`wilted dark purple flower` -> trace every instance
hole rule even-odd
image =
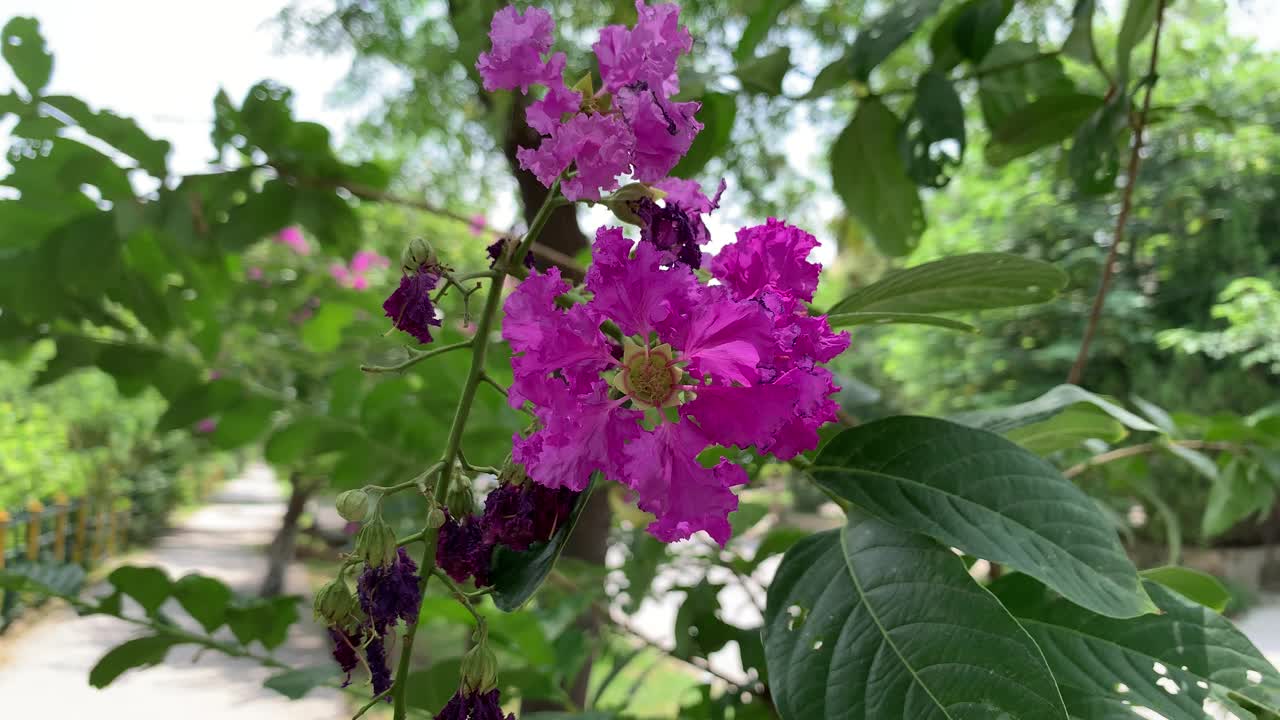
[[[358,595],[361,608],[366,614],[375,633],[380,636],[400,618],[411,624],[417,621],[421,603],[420,580],[417,567],[402,546],[397,552],[396,559],[385,567],[366,567],[358,582]]]
[[[370,670],[373,690],[375,695],[380,694],[389,689],[392,683],[390,669],[387,661],[385,647],[380,637],[373,637],[366,647],[366,657]],[[385,699],[389,702],[391,698],[389,694]]]
[[[430,326],[440,327],[442,323],[431,300],[431,292],[439,282],[440,276],[435,267],[423,265],[416,273],[402,277],[399,285],[383,304],[385,315],[393,320],[395,328],[408,333],[424,344],[432,342]]]
[[[457,582],[464,582],[470,577],[474,577],[477,585],[481,586],[489,584],[489,568],[493,545],[485,541],[482,523],[479,518],[473,516],[465,517],[461,523],[455,520],[446,512],[446,520],[439,530],[437,552],[437,565]]]
[[[358,663],[357,648],[361,641],[360,637],[339,629],[330,627],[329,634],[334,646],[331,654],[346,675],[342,687],[349,685],[351,681],[350,675]]]
[[[513,242],[513,239],[502,237],[497,240],[485,249],[491,260],[489,265],[490,269],[494,267],[506,248],[507,244]],[[523,259],[523,265],[528,269],[532,270],[534,267],[534,260],[532,252],[528,252]]]
[[[483,517],[484,538],[487,543],[504,545],[518,551],[526,550],[531,543],[547,541],[557,528],[561,527],[572,510],[578,493],[566,488],[550,488],[534,482],[526,482],[521,484],[507,483],[490,493],[486,499]]]
[[[686,212],[679,204],[669,201],[662,207],[650,199],[642,197],[632,203],[631,208],[641,220],[641,241],[652,243],[663,252],[663,266],[679,262],[695,269],[700,268],[702,253],[699,246],[708,242],[710,236],[699,214]]]
[[[436,720],[515,720],[514,714],[503,715],[500,704],[498,689],[493,689],[486,693],[468,693],[464,690],[460,689],[436,716]]]

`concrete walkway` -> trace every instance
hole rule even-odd
[[[252,662],[207,651],[196,658],[196,649],[184,646],[173,648],[162,666],[128,672],[102,691],[88,686],[88,671],[107,650],[136,635],[138,627],[104,617],[78,618],[64,607],[13,637],[0,638],[0,716],[7,718],[94,718],[98,720],[283,720],[287,719],[328,720],[349,717],[345,701],[337,690],[317,689],[295,702],[261,686],[273,672]],[[129,560],[131,564],[160,566],[175,578],[193,571],[219,578],[241,593],[253,593],[266,568],[260,548],[269,543],[284,511],[282,498],[270,469],[256,465],[226,485],[207,504],[187,518],[149,550]],[[280,660],[295,666],[316,665],[329,657],[321,631],[308,622],[295,625],[288,642],[275,653]],[[309,594],[301,570],[295,567],[287,579],[290,593]],[[186,618],[177,604],[165,610],[172,616]],[[305,619],[310,617],[310,602],[298,608]]]

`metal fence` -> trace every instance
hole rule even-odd
[[[178,483],[166,474],[159,477],[133,483],[128,496],[90,496],[72,499],[60,494],[46,502],[32,501],[24,508],[8,511],[0,508],[0,570],[40,564],[78,564],[87,571],[124,552],[133,544],[150,539],[162,528],[165,515],[178,503]],[[16,592],[0,589],[0,634],[7,629],[26,607],[23,596]],[[223,477],[222,469],[216,469],[197,480],[195,491],[198,497],[204,498]]]

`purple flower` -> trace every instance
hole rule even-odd
[[[626,88],[617,95],[617,103],[626,122],[634,136],[634,177],[641,182],[656,182],[664,178],[689,149],[695,136],[704,128],[694,117],[701,104],[695,101],[675,103],[642,86],[636,89]]]
[[[360,606],[366,615],[376,635],[382,635],[401,618],[407,623],[417,622],[421,601],[420,582],[417,566],[409,557],[405,549],[401,546],[394,561],[385,567],[366,567],[358,582],[358,594]]]
[[[360,637],[339,629],[330,627],[328,631],[333,645],[332,656],[345,674],[345,678],[342,687],[348,686],[351,681],[350,675],[358,663],[357,648],[361,641]]]
[[[389,259],[374,251],[362,250],[354,254],[350,263],[350,272],[356,275],[361,275],[373,269],[383,269],[389,267],[390,263]]]
[[[553,134],[564,121],[564,116],[576,113],[580,110],[583,98],[580,93],[566,86],[560,77],[552,77],[546,95],[542,98],[530,104],[526,111],[526,120],[530,127],[545,135]]]
[[[217,427],[217,419],[209,417],[199,420],[195,425],[196,432],[203,434],[208,434],[214,432]]]
[[[489,568],[493,545],[484,541],[484,530],[479,519],[470,515],[460,522],[452,518],[446,510],[446,520],[439,530],[437,550],[437,563],[455,582],[466,582],[468,578],[474,577],[476,586],[489,585]]]
[[[493,268],[506,250],[508,245],[515,241],[511,238],[503,237],[486,247],[486,252],[491,259],[489,264],[489,268]],[[522,262],[525,268],[532,270],[534,266],[533,252],[527,252]]]
[[[365,647],[366,657],[370,671],[373,691],[376,696],[390,689],[392,684],[391,673],[387,660],[385,647],[382,638],[374,636]],[[392,698],[388,694],[385,699],[389,703]]]
[[[549,12],[539,8],[530,8],[523,14],[512,5],[498,11],[492,18],[489,36],[492,43],[492,50],[480,54],[476,67],[487,91],[519,89],[526,94],[530,85],[546,83],[551,76],[564,66],[564,54],[558,54],[549,61],[542,56],[549,51],[553,41],[554,23]]]
[[[485,693],[470,693],[460,688],[442,710],[435,716],[436,720],[515,720],[514,714],[503,715],[500,704],[500,694],[496,688]]]
[[[678,225],[678,218],[666,217],[663,224],[648,227],[651,241],[632,246],[617,227],[599,229],[585,286],[592,296],[588,304],[561,311],[553,301],[568,287],[554,270],[527,278],[507,300],[503,335],[512,348],[514,381],[509,398],[517,408],[530,401],[540,426],[527,437],[514,438],[513,459],[523,464],[531,481],[553,488],[584,489],[594,471],[625,484],[636,493],[638,506],[656,517],[647,530],[665,543],[684,539],[701,529],[723,545],[730,535],[728,516],[738,505],[732,487],[748,482],[747,472],[723,457],[712,467],[704,467],[698,456],[711,445],[754,447],[784,460],[817,445],[817,427],[835,418],[836,404],[827,397],[837,389],[828,371],[814,364],[829,359],[840,340],[806,345],[798,335],[832,336],[825,318],[809,319],[804,304],[817,280],[807,261],[807,234],[777,222],[743,231],[721,266],[733,269],[717,286],[701,283],[686,263],[669,263],[687,243],[669,240],[685,232],[696,240],[697,230]],[[599,328],[608,319],[625,334],[621,360]],[[677,418],[648,429],[642,422],[646,410],[674,408]],[[709,210],[715,202],[677,186],[686,202]],[[767,288],[773,303],[761,298]]]
[[[534,482],[525,482],[521,484],[504,484],[490,493],[486,499],[482,522],[484,540],[490,544],[506,546],[517,551],[525,551],[532,544],[549,540],[556,530],[563,525],[572,511],[578,496],[577,492],[564,488],[553,489]]]
[[[280,230],[277,236],[277,241],[292,248],[299,255],[305,256],[310,254],[312,250],[311,247],[297,226],[290,226]]]
[[[484,234],[487,226],[486,219],[484,214],[475,214],[470,219],[468,229],[471,234],[478,237]]]
[[[440,279],[437,269],[424,265],[416,273],[402,277],[399,286],[384,302],[383,306],[386,316],[393,319],[394,327],[410,334],[424,344],[433,342],[429,326],[441,327],[442,321],[436,316],[436,311],[431,299],[431,293]]]
[[[555,133],[544,139],[537,149],[521,148],[516,152],[521,166],[533,173],[545,186],[550,186],[558,176],[572,164],[577,168],[577,174],[561,184],[565,197],[572,200],[583,199],[598,200],[602,191],[608,191],[617,188],[617,176],[629,172],[635,150],[635,137],[624,120],[614,115],[575,115],[557,128]]]

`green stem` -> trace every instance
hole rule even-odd
[[[442,505],[459,456],[462,437],[477,390],[483,378],[491,328],[502,301],[505,277],[509,274],[509,268],[520,266],[525,255],[545,226],[552,212],[558,205],[559,179],[551,187],[544,202],[531,223],[528,231],[508,263],[497,263],[471,345],[472,353],[471,365],[455,413],[449,434],[440,472],[434,490],[434,498],[437,505]],[[393,687],[393,720],[404,720],[407,716],[406,692],[413,647],[419,624],[411,623],[405,632]],[[424,594],[429,580],[436,568],[436,553],[438,528],[428,528],[423,532],[424,548],[420,564],[420,591]]]
[[[452,351],[466,348],[472,346],[472,340],[467,340],[426,351],[411,351],[411,355],[404,361],[389,366],[361,365],[360,369],[367,373],[381,373],[398,372],[406,369],[417,363],[432,357],[444,354]]]

